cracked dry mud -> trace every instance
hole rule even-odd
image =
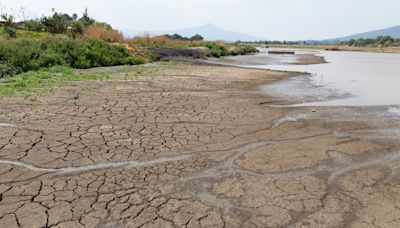
[[[35,101],[29,101],[17,98],[3,98],[0,102],[0,227],[346,227],[400,227],[400,180],[399,176],[400,144],[398,138],[380,133],[394,127],[393,123],[378,120],[366,122],[352,113],[364,111],[354,108],[326,108],[314,113],[308,108],[284,108],[270,107],[262,104],[277,104],[282,101],[278,98],[261,94],[254,90],[253,86],[286,77],[292,74],[250,69],[181,63],[149,65],[139,76],[134,67],[120,67],[85,70],[78,73],[106,72],[112,75],[112,80],[104,82],[87,82],[67,83],[61,88]]]

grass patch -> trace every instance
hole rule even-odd
[[[139,65],[137,66],[124,66],[123,69],[118,73],[122,73],[122,80],[129,81],[134,80],[132,81],[137,81],[141,79],[143,77],[154,77],[159,73],[159,69],[157,67],[151,66]]]
[[[150,75],[154,74],[158,72],[158,68],[153,66],[135,66],[134,68],[134,72],[136,76],[141,76]]]
[[[12,77],[11,76],[2,78],[0,80],[0,96],[11,96],[16,95],[26,97],[24,98],[34,99],[38,96],[44,93],[52,91],[55,88],[62,86],[63,82],[79,81],[96,80],[107,80],[111,77],[106,74],[98,74],[78,75],[71,69],[67,67],[63,66],[55,66],[49,68],[33,71],[26,72]]]
[[[53,39],[63,39],[67,38],[67,36],[63,34],[53,34],[45,32],[40,32],[30,31],[26,30],[16,29],[16,34],[17,40],[24,40],[29,39],[34,40]],[[6,41],[10,39],[8,38],[6,38],[4,31],[4,26],[0,26],[0,41]]]
[[[135,74],[138,75],[142,75],[146,72],[146,68],[141,66],[139,66],[135,68]]]
[[[161,62],[161,65],[164,66],[176,66],[180,64],[181,64],[181,62],[173,60],[168,60],[170,61],[165,61]]]

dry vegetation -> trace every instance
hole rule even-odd
[[[199,44],[197,45],[204,43],[204,41],[198,41],[180,40],[176,40],[170,39],[164,36],[150,36],[150,34],[145,34],[142,36],[140,36],[132,38],[128,40],[127,39],[127,43],[145,46],[152,46],[156,45],[161,46],[167,46],[176,47],[189,46],[195,44]]]
[[[90,26],[85,29],[85,30],[78,38],[85,40],[95,40],[104,41],[112,43],[124,43],[124,38],[122,32],[103,26]]]

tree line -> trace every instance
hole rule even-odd
[[[204,39],[204,37],[198,34],[195,35],[189,38],[187,37],[182,36],[176,33],[171,35],[167,34],[163,35],[165,37],[172,40],[176,40],[189,41],[203,41]]]
[[[400,39],[396,39],[390,36],[379,36],[374,39],[366,39],[362,38],[358,39],[352,39],[344,41],[336,41],[332,40],[320,41],[313,40],[299,41],[264,41],[246,42],[238,41],[235,43],[250,43],[270,45],[339,45],[359,47],[396,47],[400,46]]]
[[[51,16],[43,16],[39,18],[31,19],[23,21],[19,23],[15,23],[15,17],[11,14],[6,13],[2,13],[1,16],[4,31],[6,35],[10,38],[16,38],[16,28],[19,26],[26,30],[36,32],[46,32],[54,34],[65,34],[70,37],[74,38],[78,35],[83,33],[86,28],[93,25],[102,26],[112,29],[110,25],[96,21],[96,20],[89,16],[88,10],[86,8],[81,18],[75,13],[71,15],[64,13],[57,12],[53,8]]]
[[[374,39],[362,39],[364,38],[357,39],[353,39],[346,41],[341,42],[340,44],[343,45],[359,47],[373,46],[374,47],[387,47],[400,46],[400,39],[396,39],[390,36],[379,36]]]

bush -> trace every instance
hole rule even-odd
[[[52,51],[46,51],[42,53],[41,53],[38,59],[38,66],[42,67],[43,66],[49,67],[52,66],[62,65],[66,65],[66,63],[62,56]]]
[[[232,55],[243,55],[252,53],[256,53],[260,51],[256,48],[250,45],[244,45],[246,46],[242,46],[234,47],[233,50],[231,50],[229,54]]]
[[[27,30],[37,32],[43,32],[45,30],[45,26],[40,22],[42,21],[35,19],[37,20],[31,20],[25,21],[25,26]]]
[[[18,69],[11,65],[2,63],[0,65],[0,78],[2,78],[8,76],[13,76],[21,72]]]
[[[14,22],[14,16],[6,13],[2,13],[0,16],[1,20],[2,18],[2,23],[4,27],[4,33],[7,37],[8,38],[16,38],[17,35],[16,34],[15,30],[11,27]]]
[[[83,23],[82,23],[78,21],[75,21],[71,23],[71,25],[68,30],[67,35],[72,38],[75,39],[78,35],[82,34],[84,30],[84,26]]]
[[[37,70],[44,67],[49,67],[59,65],[63,65],[79,69],[103,66],[126,65],[140,64],[145,62],[142,58],[133,58],[126,48],[118,45],[112,45],[105,42],[92,40],[88,41],[79,41],[68,39],[62,40],[50,40],[46,41],[22,40],[4,41],[0,42],[0,51],[1,75],[13,75],[13,72],[24,72],[32,70]]]
[[[4,27],[4,32],[8,38],[17,38],[16,31],[10,27]]]
[[[208,42],[203,45],[211,50],[211,55],[214,57],[219,58],[223,56],[225,56],[229,54],[229,52],[226,47],[221,44],[220,44],[213,42]]]

